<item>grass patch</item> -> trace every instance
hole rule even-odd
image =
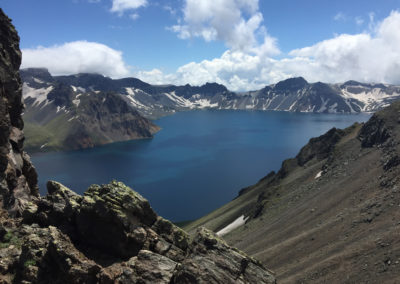
[[[0,248],[7,248],[12,245],[13,245],[18,248],[21,248],[22,246],[22,240],[12,232],[10,231],[9,231],[4,235],[3,240],[3,242],[0,242]]]
[[[25,261],[24,266],[24,267],[28,268],[30,266],[34,266],[36,265],[36,261],[32,259]]]

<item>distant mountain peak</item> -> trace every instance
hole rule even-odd
[[[308,82],[302,77],[293,77],[279,82],[275,85],[275,89],[280,90],[289,90],[291,91],[301,89],[308,85]]]
[[[75,75],[51,77],[47,71],[42,69],[26,69],[20,72],[22,79],[25,83],[25,95],[29,90],[32,99],[37,104],[44,100],[35,95],[34,88],[38,93],[43,93],[56,82],[62,83],[82,93],[89,92],[113,92],[118,94],[142,115],[153,119],[182,110],[207,108],[222,109],[243,109],[266,110],[301,112],[336,113],[346,113],[369,112],[378,110],[395,100],[400,99],[400,87],[391,85],[361,83],[353,80],[348,81],[342,84],[333,84],[321,82],[309,83],[302,77],[293,77],[268,86],[260,90],[238,93],[229,91],[224,85],[214,82],[208,82],[202,85],[193,86],[189,84],[177,86],[173,85],[153,85],[132,77],[117,79],[112,79],[99,74],[82,73]],[[38,74],[47,74],[48,80],[37,78]]]
[[[348,80],[350,81],[345,81],[347,82],[343,83],[343,86],[356,86],[361,85],[363,84],[359,82],[354,80]]]
[[[21,69],[20,72],[22,79],[24,82],[26,77],[34,77],[34,78],[48,82],[52,82],[53,80],[53,78],[47,68],[27,68],[25,69]]]

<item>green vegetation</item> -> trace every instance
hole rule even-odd
[[[36,265],[36,261],[32,259],[25,261],[24,266],[24,267],[28,268],[27,267],[31,266],[35,266]]]
[[[6,248],[12,245],[16,246],[17,248],[21,248],[22,244],[22,240],[16,235],[13,232],[9,231],[4,235],[2,243],[1,241],[0,244],[0,248]]]
[[[65,147],[64,143],[66,138],[74,128],[75,123],[70,122],[66,119],[66,115],[60,115],[45,125],[41,125],[34,123],[26,122],[24,129],[26,139],[25,140],[25,149],[33,151],[39,151],[42,145],[46,145],[45,146],[44,150],[57,150],[61,149]]]

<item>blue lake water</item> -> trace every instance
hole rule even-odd
[[[233,199],[241,188],[254,184],[272,170],[279,170],[282,160],[295,156],[300,149],[312,137],[321,135],[333,127],[344,128],[356,122],[364,122],[371,116],[367,114],[347,115],[251,111],[220,111],[206,110],[200,111],[181,112],[155,121],[162,129],[153,139],[122,142],[86,150],[67,152],[42,153],[31,155],[39,175],[39,183],[41,194],[46,194],[45,184],[47,180],[56,180],[81,194],[91,184],[107,183],[113,179],[122,181],[146,197],[159,215],[174,221],[188,220],[200,217]]]

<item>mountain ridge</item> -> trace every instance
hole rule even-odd
[[[150,137],[160,129],[149,120],[177,112],[198,109],[256,110],[325,113],[347,113],[374,112],[400,98],[400,87],[380,84],[370,84],[348,81],[342,84],[309,83],[302,77],[289,78],[256,91],[237,93],[229,91],[225,86],[215,83],[207,83],[201,86],[192,86],[188,84],[182,86],[166,85],[152,85],[135,78],[112,79],[99,74],[83,73],[65,76],[53,76],[44,68],[30,68],[20,70],[23,86],[23,96],[26,107],[24,116],[26,123],[27,148],[30,152],[79,149],[115,142]],[[118,117],[119,126],[110,120],[123,110],[125,117]],[[115,110],[114,105],[119,105],[123,109]],[[116,127],[120,131],[113,131]],[[92,108],[85,105],[91,104]]]
[[[152,85],[135,78],[111,79],[98,74],[82,74],[63,76],[53,76],[53,80],[62,82],[65,84],[95,91],[112,91],[118,94],[141,113],[145,117],[154,119],[164,115],[172,114],[177,111],[206,108],[223,109],[266,110],[327,113],[345,113],[374,112],[386,106],[391,102],[400,98],[400,86],[380,84],[370,84],[353,81],[348,81],[344,83],[330,84],[320,82],[312,83],[307,82],[303,77],[296,77],[287,79],[255,91],[241,92],[231,92],[223,85],[216,83],[207,83],[201,86],[192,86],[188,84],[182,86],[168,85]],[[34,78],[34,69],[20,70],[23,81],[30,85]],[[30,96],[25,91],[24,96]]]

